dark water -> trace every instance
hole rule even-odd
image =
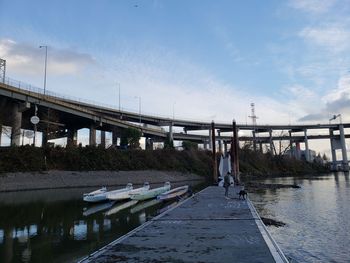
[[[301,186],[301,189],[286,189],[268,190],[260,191],[254,194],[251,192],[250,197],[261,216],[273,218],[286,223],[285,227],[278,228],[274,227],[268,227],[269,231],[285,253],[288,256],[294,259],[298,262],[350,262],[350,185],[349,174],[339,173],[320,176],[312,176],[305,178],[278,178],[266,180],[265,183],[297,184]]]
[[[169,202],[158,202],[154,200],[138,203],[131,207],[118,211],[122,202],[112,204],[106,203],[95,205],[88,205],[82,201],[82,193],[87,192],[94,189],[76,189],[64,190],[52,190],[4,193],[0,193],[0,262],[74,262],[128,232],[158,214],[175,205],[175,201]],[[194,191],[202,189],[207,185],[193,185]]]

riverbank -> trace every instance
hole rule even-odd
[[[193,173],[185,173],[170,171],[141,170],[139,171],[89,171],[85,172],[71,171],[64,171],[50,170],[52,171],[38,172],[28,172],[6,173],[0,175],[0,192],[22,191],[29,190],[55,189],[66,188],[98,187],[105,186],[116,186],[125,185],[130,182],[136,185],[141,185],[145,182],[149,182],[151,184],[163,183],[167,181],[174,183],[185,181],[205,181],[205,177],[197,175]]]

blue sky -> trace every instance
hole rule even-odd
[[[193,119],[223,121],[230,122],[233,118],[242,123],[249,122],[250,103],[254,101],[259,123],[328,122],[329,115],[342,113],[344,120],[350,121],[350,33],[350,0],[236,1],[144,1],[34,1],[0,0],[0,57],[7,60],[7,76],[42,87],[43,79],[44,51],[38,45],[48,45],[48,63],[47,90],[111,105],[118,107],[117,83],[120,83],[122,108],[138,111],[138,101],[135,96],[142,97],[142,112]]]

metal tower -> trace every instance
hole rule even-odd
[[[253,129],[253,150],[256,151],[256,126],[257,124],[256,119],[258,118],[255,114],[255,104],[253,103],[250,104],[251,108],[251,116],[247,116],[252,119]]]
[[[0,81],[3,83],[5,83],[6,67],[6,60],[0,58]]]

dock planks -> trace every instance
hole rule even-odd
[[[81,262],[192,262],[265,262],[288,262],[278,247],[267,232],[255,210],[248,200],[239,200],[233,193],[231,188],[231,199],[224,199],[224,187],[210,186],[176,207],[158,216],[126,235],[120,238],[86,258]]]

